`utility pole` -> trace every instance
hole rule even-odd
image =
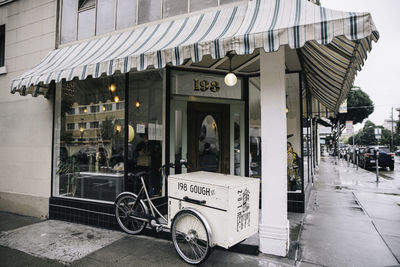
[[[393,106],[391,109],[391,146],[390,148],[392,153],[394,151],[393,136]]]

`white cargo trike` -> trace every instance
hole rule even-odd
[[[144,177],[145,172],[136,174],[141,183],[141,188],[138,193],[124,192],[117,196],[115,203],[115,213],[118,223],[123,230],[130,234],[139,234],[148,224],[158,232],[164,229],[170,229],[174,246],[179,256],[189,264],[200,264],[206,260],[214,246],[219,246],[227,249],[258,232],[258,220],[259,180],[257,179],[199,171],[190,173],[170,175],[168,179],[168,213],[167,218],[157,209],[149,196]],[[166,168],[175,168],[173,163],[162,166],[162,174],[167,178],[165,172]],[[180,164],[186,165],[186,161],[181,161]]]

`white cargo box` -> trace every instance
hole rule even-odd
[[[169,224],[171,224],[174,217],[179,211],[185,208],[192,208],[198,211],[204,216],[211,228],[213,238],[212,243],[221,247],[228,248],[240,242],[258,232],[259,214],[259,180],[255,178],[249,178],[201,171],[184,174],[177,174],[168,176],[168,201],[169,207],[168,214]]]

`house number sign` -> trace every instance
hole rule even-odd
[[[173,70],[170,77],[171,83],[171,93],[177,95],[195,96],[204,97],[214,98],[233,99],[241,99],[242,97],[241,82],[239,81],[236,85],[232,87],[228,87],[224,82],[224,75],[217,75],[213,74],[183,71]]]
[[[205,80],[193,79],[194,85],[194,91],[200,91],[204,92],[208,90],[209,90],[212,92],[218,92],[220,89],[219,82],[217,81],[211,81]]]

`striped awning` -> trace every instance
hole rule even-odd
[[[268,52],[277,51],[282,44],[294,49],[299,48],[307,84],[319,101],[332,110],[337,110],[339,104],[346,96],[353,82],[357,70],[360,70],[371,48],[372,40],[377,41],[379,35],[369,13],[354,13],[331,10],[313,4],[305,0],[255,0],[209,12],[192,14],[186,17],[180,17],[174,20],[166,20],[156,24],[140,25],[131,30],[67,46],[50,52],[37,66],[11,82],[11,93],[19,92],[22,96],[30,93],[34,96],[45,93],[47,84],[52,81],[59,82],[63,79],[69,81],[75,78],[82,80],[90,76],[97,78],[103,75],[111,75],[118,71],[125,73],[133,70],[142,71],[149,67],[162,68],[168,63],[175,65],[183,64],[186,59],[190,59],[194,62],[200,62],[204,55],[210,55],[215,59],[222,58],[230,51],[235,51],[237,55],[251,54],[256,48],[261,48]]]

